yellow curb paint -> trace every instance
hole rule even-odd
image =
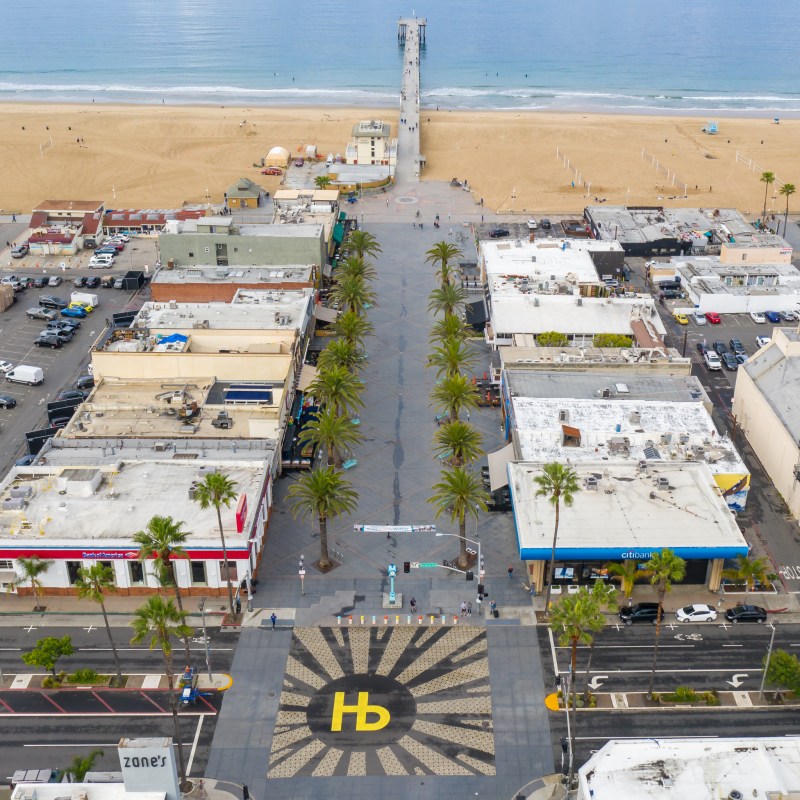
[[[228,679],[228,683],[225,685],[218,688],[219,689],[216,690],[221,692],[226,690],[230,688],[233,684],[233,679],[231,675],[223,673],[224,674],[225,674]]]
[[[560,710],[558,697],[557,693],[553,693],[546,696],[545,700],[545,704],[549,711],[558,711]]]

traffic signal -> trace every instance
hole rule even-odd
[[[409,561],[405,561],[403,565],[403,569],[406,574],[410,573],[410,563]]]
[[[483,595],[485,591],[485,587],[483,583],[479,583],[477,589],[477,591],[479,595]]]
[[[466,581],[472,581],[474,580],[474,576],[473,572],[468,570],[465,574],[466,574]]]

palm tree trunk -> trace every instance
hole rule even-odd
[[[468,561],[466,549],[466,511],[462,509],[459,519],[459,543],[460,549],[458,563],[458,567],[465,570],[468,566]]]
[[[227,552],[221,516],[221,508],[217,503],[216,507],[221,544],[223,552],[223,561],[226,573],[227,590],[229,607],[232,614],[234,611],[234,603],[233,596]]]
[[[122,681],[121,666],[117,649],[111,633],[110,627],[104,603],[101,597],[100,603],[101,609],[104,619],[107,635],[112,651],[116,665],[117,681],[118,686],[122,686]]]
[[[327,529],[327,518],[321,515],[319,516],[320,534],[320,552],[319,567],[322,569],[327,569],[330,565],[330,560],[328,552]]]
[[[174,672],[172,658],[170,654],[165,647],[166,643],[162,641],[162,650],[164,654],[165,664],[165,672],[168,683],[170,704],[173,718],[174,730],[179,762],[180,787],[182,791],[188,790],[188,786],[183,748],[179,725],[178,714],[178,700],[174,682]]]
[[[174,568],[170,561],[168,562],[170,570],[172,570],[173,586],[176,599],[176,604],[182,615],[184,612],[181,595],[177,578],[175,575]],[[191,666],[191,659],[188,639],[184,639],[183,641],[186,660],[186,665]]]
[[[648,691],[648,699],[652,699],[653,693],[655,673],[657,662],[657,657],[660,634],[661,620],[663,613],[663,607],[664,593],[658,591],[658,608],[653,656]]]
[[[554,566],[556,550],[559,521],[560,504],[557,502],[555,506],[555,523],[549,568],[550,573],[547,585],[545,599],[545,615],[549,615],[551,591],[554,575]]]
[[[575,636],[572,641],[571,668],[571,685],[572,695],[571,699],[572,705],[572,723],[570,727],[571,737],[570,748],[571,760],[568,778],[571,785],[574,772],[576,736],[576,716],[577,694],[577,648],[578,640]]]
[[[765,188],[765,193],[763,210],[762,217],[762,222],[765,222],[766,214],[766,208],[767,198],[769,187],[769,182],[767,182]]]
[[[587,663],[584,696],[588,703],[590,688],[590,674],[595,641],[595,637],[593,635],[592,637],[589,649],[589,654]]]
[[[787,227],[788,223],[789,203],[789,198],[787,195],[786,208],[784,218],[784,226],[783,233],[784,239],[786,236]]]

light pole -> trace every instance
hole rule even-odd
[[[304,566],[304,554],[301,554],[299,562],[299,569],[298,573],[300,578],[301,586],[301,594],[304,595],[304,579],[306,572]]]
[[[770,663],[771,655],[776,629],[775,623],[771,621],[770,624],[772,631],[767,651],[766,659],[759,691],[759,699],[763,699],[763,694],[765,682]]]
[[[206,632],[204,609],[206,599],[204,596],[199,602],[198,607],[201,613],[202,626],[205,649],[205,657],[208,676],[209,680],[213,680],[210,665],[209,641]]]
[[[485,574],[484,565],[481,549],[481,545],[480,541],[468,539],[469,538],[464,537],[465,542],[477,545],[477,556],[479,568],[479,582],[482,581]],[[461,538],[459,534],[440,532],[436,532],[436,537],[448,536]]]

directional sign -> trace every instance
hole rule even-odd
[[[420,568],[420,562],[410,562],[410,568],[412,569],[416,569]]]
[[[599,679],[606,679],[609,677],[606,675],[595,675],[589,682],[589,687],[594,690],[598,689],[598,688],[605,682]]]
[[[304,569],[300,569],[299,571],[299,575],[302,576],[303,576],[306,574],[306,570]]]
[[[743,681],[744,680],[740,680],[748,677],[748,674],[744,673],[741,673],[732,675],[732,680],[726,681],[730,685],[735,688],[737,688],[742,685]]]
[[[421,562],[417,565],[421,568],[434,568],[439,566],[440,565],[436,562]]]

